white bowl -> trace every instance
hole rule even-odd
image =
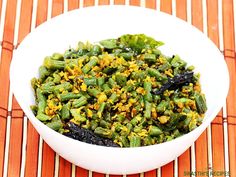
[[[137,7],[113,6],[104,6],[100,7],[93,7],[72,11],[54,18],[43,24],[29,34],[22,42],[19,46],[14,55],[10,71],[11,86],[17,100],[33,125],[48,145],[64,158],[73,163],[84,168],[99,172],[111,174],[128,174],[142,172],[157,168],[171,161],[183,153],[186,149],[190,147],[215,117],[225,101],[229,86],[229,77],[227,67],[223,57],[218,49],[208,38],[195,28],[181,20],[166,14],[155,11]],[[126,33],[143,33],[156,39],[165,42],[165,45],[161,48],[164,53],[169,55],[176,54],[180,55],[190,65],[196,66],[196,72],[201,72],[201,79],[202,89],[206,96],[208,109],[205,115],[202,125],[191,132],[181,137],[165,143],[145,147],[129,148],[116,148],[93,145],[77,141],[62,135],[52,130],[39,121],[35,117],[30,109],[30,105],[34,104],[34,97],[30,82],[31,78],[38,76],[38,68],[43,62],[44,57],[55,52],[63,52],[70,46],[75,47],[78,41],[89,41],[94,42],[108,38],[114,38]]]

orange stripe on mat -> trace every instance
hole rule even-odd
[[[122,177],[122,175],[109,175],[109,177]]]
[[[36,177],[37,175],[37,170],[41,170],[42,169],[37,169],[38,165],[38,156],[39,148],[38,150],[39,144],[39,135],[30,122],[28,122],[27,138],[27,142],[26,149],[27,147],[26,156],[25,173],[25,177]],[[39,0],[37,6],[36,22],[36,26],[37,26],[46,21],[47,17],[47,8],[48,4],[47,0]]]
[[[223,127],[222,123],[221,125],[216,124],[212,124],[211,126],[212,134],[212,148],[213,166],[213,170],[216,171],[224,171],[224,148],[223,131]]]
[[[14,97],[13,96],[12,105],[12,109],[13,107],[12,114],[11,126],[10,139],[9,153],[8,170],[8,177],[14,177],[19,176],[20,172],[21,159],[21,155],[22,149],[21,151],[22,144],[23,126],[23,112],[21,109],[22,114],[19,118],[18,115],[14,114],[15,111],[14,110],[20,109],[20,107],[16,101]],[[16,115],[17,117],[14,117],[14,115]]]
[[[114,4],[119,5],[124,5],[125,4],[125,0],[114,0]]]
[[[95,177],[105,177],[105,174],[96,172],[93,172],[92,176]]]
[[[108,0],[99,0],[98,3],[98,5],[109,5],[110,1]]]
[[[2,6],[2,0],[0,0],[0,18],[1,20],[1,16]]]
[[[161,168],[161,173],[162,177],[174,177],[174,164],[175,163],[171,162],[166,165],[162,167]]]
[[[20,175],[21,156],[22,135],[23,127],[23,119],[13,119],[11,123],[10,141],[9,152],[8,170],[8,177],[15,177]]]
[[[12,55],[12,52],[9,51],[5,49],[2,49],[2,56],[1,54],[2,59],[0,65],[0,102],[1,112],[3,112],[2,110],[6,110],[4,112],[7,113],[8,96],[9,84],[9,77],[7,73],[6,75],[6,72],[9,72],[9,66]],[[1,128],[0,129],[0,173],[1,171],[0,176],[2,176],[4,159],[4,153],[6,128],[6,113],[5,115],[4,113],[5,117],[0,117]],[[6,78],[7,76],[8,78]]]
[[[155,169],[144,173],[144,177],[156,177],[157,175],[157,170]]]
[[[43,149],[42,166],[42,177],[54,177],[54,171],[55,157],[55,153],[44,141],[43,145]]]
[[[221,110],[218,114],[218,115],[213,121],[211,125],[212,135],[212,153],[213,171],[223,171],[224,169],[224,142],[222,114],[222,108]],[[207,4],[208,16],[208,35],[211,40],[219,47],[219,42],[218,15],[218,5],[215,1],[211,0],[209,0]],[[215,123],[221,123],[219,124],[213,124]]]
[[[53,0],[52,11],[52,17],[54,17],[59,15],[63,13],[64,5],[64,0]]]
[[[196,171],[206,171],[208,168],[208,161],[207,144],[207,131],[205,130],[197,140],[195,143],[195,150],[196,166]]]
[[[173,161],[169,163],[161,168],[161,171],[162,177],[173,177],[174,175],[174,163]],[[160,9],[163,13],[164,12],[171,14],[172,12],[172,1],[170,0],[161,0],[160,3]]]
[[[46,21],[47,18],[48,0],[38,0],[37,10],[36,21],[36,26],[40,25],[41,24]]]
[[[127,177],[139,177],[141,175],[137,174],[130,174],[132,175],[127,175]]]
[[[228,118],[228,123],[229,143],[229,155],[230,165],[229,163],[230,169],[230,173],[231,177],[236,176],[236,151],[235,153],[236,145],[236,125],[235,127],[236,120],[234,117],[236,113],[235,105],[236,101],[236,92],[235,94],[236,86],[236,65],[235,60],[233,60],[228,57],[225,58],[227,63],[230,75],[230,86],[229,93],[227,99],[227,111],[228,115],[232,115],[233,117],[229,117]],[[236,12],[233,12],[233,0],[223,0],[223,27],[224,45],[224,49],[227,50],[234,50],[235,48],[235,39],[234,28],[233,13],[236,13]]]
[[[234,25],[233,17],[233,13],[236,13],[236,12],[233,12],[233,1],[231,0],[224,0],[223,7],[223,25],[224,45],[224,50],[233,50],[233,52],[235,48],[234,43],[234,36],[235,38],[233,23]],[[235,74],[235,60],[232,60],[232,61],[227,57],[226,59],[230,73],[230,86],[229,93],[227,99],[227,113],[231,115],[236,116],[236,110],[235,108],[236,98],[235,89],[236,91]]]
[[[95,2],[94,0],[84,0],[84,7],[94,6]]]
[[[12,56],[12,51],[3,48],[1,57],[2,59],[0,65],[0,107],[7,110],[9,91],[9,68]],[[15,22],[16,10],[16,1],[12,0],[8,0],[7,3],[5,20],[4,33],[3,40],[8,42],[13,43],[14,33]],[[4,156],[5,138],[6,124],[6,120],[1,117],[1,121],[0,138],[1,141],[0,146],[0,176],[4,175],[3,174],[3,166]],[[12,151],[11,153],[11,158],[14,154]],[[15,127],[15,124],[13,124],[13,127]],[[11,135],[11,137],[16,134]],[[21,121],[20,119],[17,121]],[[18,143],[17,141],[16,144]]]
[[[66,176],[70,176],[72,168],[71,170],[71,163],[67,161],[61,157],[60,158],[59,175],[59,177],[62,176],[60,177]],[[76,177],[87,177],[88,175],[88,170],[84,169],[80,167],[76,167]],[[68,5],[69,11],[71,10],[78,9],[80,5],[79,6],[79,1],[77,1],[71,0],[73,1],[68,1]],[[66,172],[63,171],[65,170]],[[86,5],[86,2],[85,3]]]
[[[232,117],[228,117],[228,122],[229,122],[228,126],[229,142],[229,146],[230,162],[230,174],[232,177],[236,176],[236,119]]]
[[[76,177],[88,177],[89,173],[88,170],[85,169],[77,166],[76,169]]]
[[[20,23],[19,29],[18,38],[18,42],[19,44],[30,31],[31,26],[32,10],[33,4],[33,0],[22,0],[21,11],[20,16],[20,20],[19,25]]]
[[[208,163],[207,138],[207,133],[205,130],[203,133],[198,139],[195,143],[195,152],[196,166],[196,170],[199,171],[204,171],[208,169]],[[202,5],[201,1],[195,0],[193,0],[191,9],[192,9],[192,24],[200,30],[203,31],[203,16]]]
[[[42,166],[42,176],[50,177],[54,176],[55,160],[55,153],[44,141],[43,145],[43,149]],[[63,12],[63,8],[64,2],[63,0],[53,0],[52,7],[52,17],[54,17],[62,13]]]
[[[2,177],[3,173],[4,158],[4,154],[5,140],[6,124],[6,119],[4,119],[0,117],[0,123],[1,127],[0,132],[0,177]]]
[[[187,1],[185,0],[176,0],[176,16],[186,21],[187,21]]]
[[[202,1],[197,0],[193,0],[191,1],[192,3],[192,8],[191,6],[192,16],[192,24],[200,30],[203,31],[203,16]]]
[[[183,176],[185,172],[187,172],[191,170],[190,168],[191,164],[190,166],[191,159],[190,156],[190,149],[187,149],[182,155],[178,157],[178,174],[179,176]],[[186,21],[187,19],[187,4],[186,0],[182,1],[184,0],[177,0],[176,3],[176,15],[177,17],[182,19]]]
[[[135,6],[140,6],[140,0],[130,0],[130,5]]]
[[[161,11],[167,13],[172,14],[172,0],[160,0],[160,7]]]
[[[79,8],[79,1],[77,0],[69,0],[68,3],[68,9],[69,11],[75,9]]]
[[[59,166],[59,177],[70,177],[71,175],[71,169],[72,171],[71,167],[71,163],[64,159],[65,158],[60,157],[59,163],[60,161]]]
[[[38,156],[39,139],[39,135],[33,126],[30,122],[28,122],[27,135],[27,143],[26,150],[27,148],[26,155],[25,173],[25,177],[36,177],[37,175]],[[39,170],[41,170],[40,168]]]
[[[178,157],[178,175],[180,176],[184,176],[185,173],[190,171],[191,170],[190,167],[190,160],[191,162],[190,153],[190,149],[187,149],[182,155]]]
[[[145,0],[146,4],[145,3],[146,8],[156,9],[156,0]]]

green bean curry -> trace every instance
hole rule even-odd
[[[31,106],[31,108],[37,118],[49,127],[69,137],[89,143],[106,146],[129,147],[134,147],[152,145],[168,141],[183,135],[191,131],[201,124],[207,109],[205,97],[201,91],[201,87],[199,81],[199,74],[193,72],[195,66],[187,66],[187,63],[177,55],[170,57],[166,56],[158,49],[163,43],[143,34],[126,34],[116,39],[111,39],[103,40],[96,44],[79,42],[76,48],[70,48],[62,54],[58,53],[45,57],[43,64],[39,69],[39,78],[33,78],[31,82],[35,95],[36,104]]]

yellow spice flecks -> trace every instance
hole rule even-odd
[[[80,87],[82,91],[86,91],[87,89],[87,85],[84,83],[82,83]]]

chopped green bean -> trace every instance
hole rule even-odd
[[[84,83],[88,86],[96,86],[97,84],[97,79],[93,77],[91,78],[84,78]]]
[[[151,125],[149,128],[149,135],[152,136],[158,136],[163,133],[161,129],[155,126]]]
[[[41,90],[39,88],[36,90],[36,94],[38,103],[38,110],[37,114],[40,115],[38,114],[43,114],[45,111],[46,106],[47,102],[46,104],[46,98],[43,94]]]
[[[112,131],[111,130],[100,127],[97,127],[94,131],[94,133],[101,136],[101,137],[110,138],[111,138],[112,134]]]
[[[61,117],[63,120],[68,119],[70,119],[70,107],[68,102],[66,105],[65,103],[62,107],[61,112]]]
[[[51,117],[42,113],[38,113],[36,117],[38,119],[41,121],[46,121],[51,120]]]
[[[82,69],[83,73],[85,73],[85,74],[89,72],[92,68],[94,66],[98,63],[98,58],[94,56],[93,57],[92,56],[90,60]]]
[[[63,93],[58,95],[59,99],[63,102],[64,101],[68,101],[68,100],[80,98],[82,95],[81,93],[75,94],[77,93],[69,92],[67,93]]]
[[[139,147],[141,144],[141,138],[138,136],[131,136],[130,139],[130,147]]]
[[[87,104],[87,98],[85,96],[81,96],[79,99],[75,99],[72,103],[72,107],[74,108],[78,108],[86,104]]]
[[[46,57],[44,60],[44,66],[48,69],[54,70],[59,69],[64,69],[65,65],[65,61],[54,60],[49,57]]]
[[[52,129],[57,131],[58,130],[62,128],[63,126],[63,122],[62,124],[61,120],[55,120],[57,121],[50,122],[46,124],[48,127]]]

